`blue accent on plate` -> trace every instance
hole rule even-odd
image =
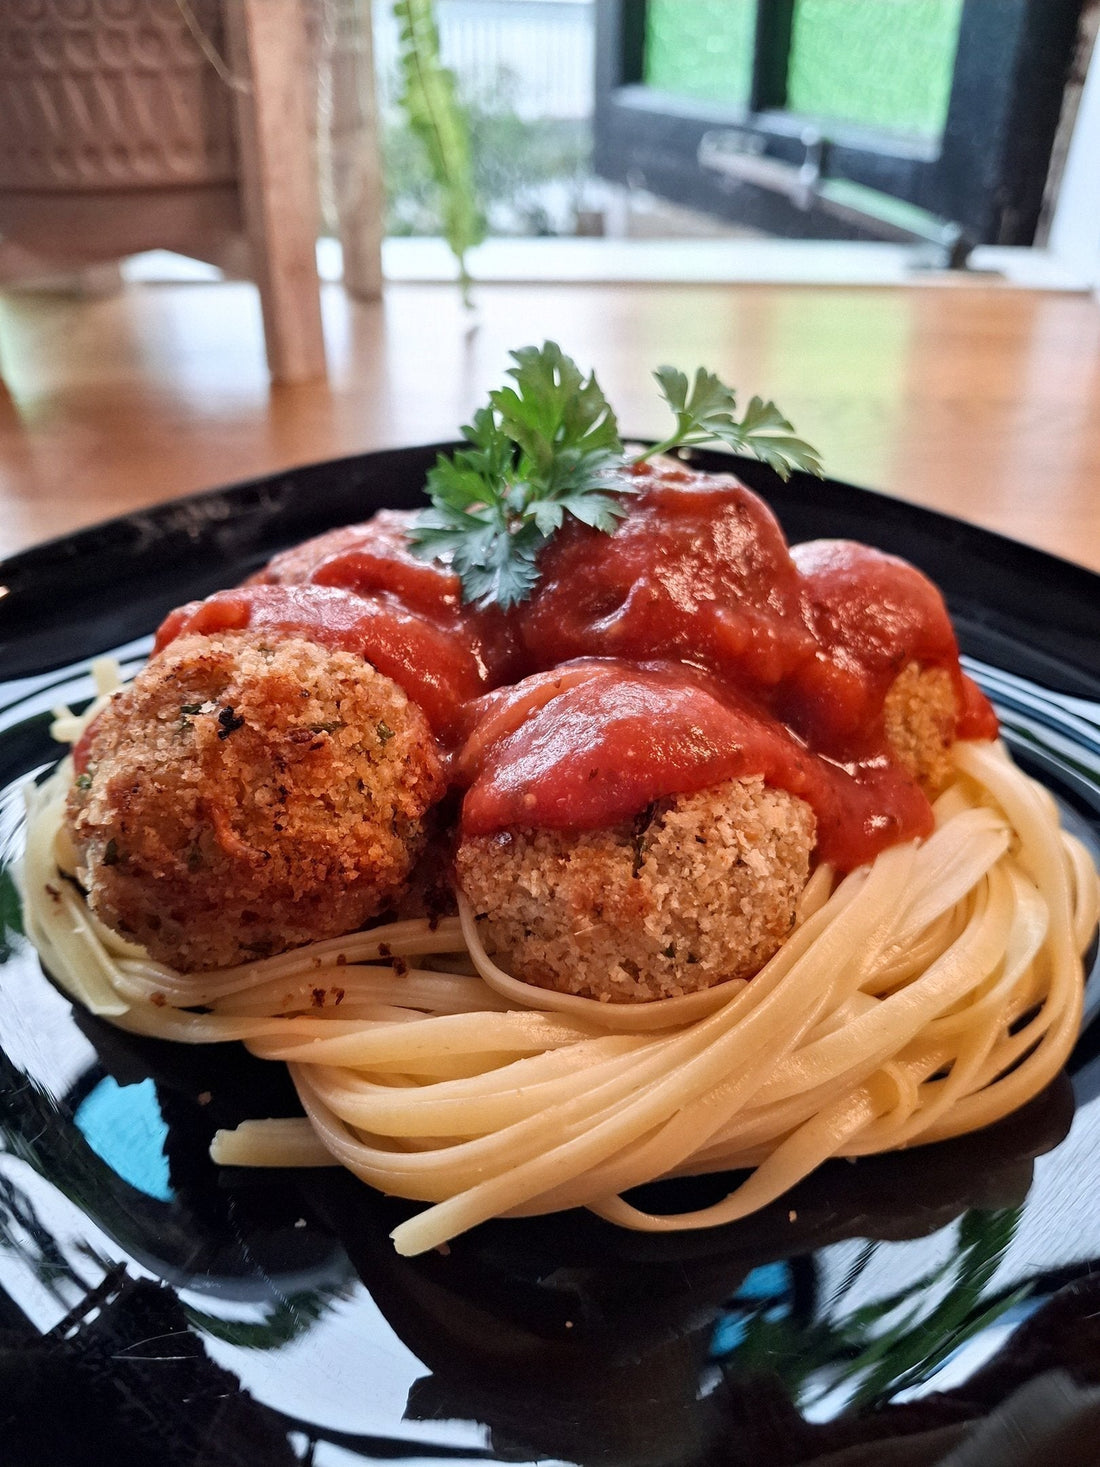
[[[124,1088],[108,1075],[99,1082],[78,1106],[74,1115],[75,1124],[94,1152],[108,1164],[120,1178],[148,1196],[170,1202],[174,1195],[169,1180],[169,1167],[164,1148],[168,1130],[161,1115],[152,1078]]]

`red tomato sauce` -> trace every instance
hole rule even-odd
[[[452,759],[452,781],[465,792],[460,820],[465,834],[486,834],[517,826],[586,830],[630,819],[656,800],[751,774],[808,801],[817,816],[819,857],[850,870],[892,844],[931,832],[932,810],[918,785],[894,760],[886,742],[883,707],[889,686],[907,664],[948,669],[957,695],[957,737],[995,738],[997,722],[986,699],[960,671],[956,640],[940,593],[907,562],[849,541],[818,541],[790,549],[768,506],[736,480],[679,469],[642,467],[630,474],[629,513],[611,537],[570,520],[541,555],[541,578],[532,599],[508,613],[463,606],[459,578],[443,565],[420,561],[406,547],[410,515],[386,510],[365,524],[333,531],[277,556],[251,583],[172,612],[157,635],[157,651],[181,633],[244,629],[304,637],[363,656],[419,703]]]
[[[192,632],[208,634],[248,629],[285,637],[302,636],[334,650],[346,650],[364,658],[399,685],[422,708],[436,735],[447,744],[459,734],[466,705],[498,680],[509,659],[499,647],[488,645],[474,624],[457,615],[448,622],[430,617],[388,592],[360,594],[338,587],[310,583],[295,585],[253,583],[191,603],[170,614],[158,632],[154,650],[159,651],[179,635]]]
[[[463,646],[477,664],[481,683],[492,687],[520,675],[521,657],[517,627],[498,606],[482,609],[463,604],[460,577],[442,565],[417,558],[408,548],[408,532],[416,516],[411,512],[384,510],[363,524],[339,528],[276,556],[265,569],[251,579],[254,584],[299,585],[303,583],[340,588],[364,597],[377,597],[423,618]]]
[[[514,827],[595,828],[621,823],[664,796],[689,793],[732,779],[754,775],[809,802],[817,818],[818,856],[846,870],[858,866],[898,840],[931,833],[931,809],[916,783],[892,762],[874,758],[861,764],[840,765],[816,754],[760,705],[683,664],[641,664],[612,660],[572,664],[521,682],[503,697],[493,694],[455,764],[459,778],[469,782],[462,809],[462,831],[472,836]],[[509,705],[527,705],[517,720],[508,720]],[[495,725],[488,738],[481,733],[487,721]]]
[[[634,658],[675,657],[717,670],[730,682],[772,686],[814,652],[813,636],[801,617],[799,577],[780,527],[763,501],[736,481],[674,469],[657,473],[639,468],[629,479],[637,493],[626,501],[630,512],[610,537],[570,519],[540,558],[542,577],[532,600],[518,608],[517,619],[528,655],[536,666],[549,667],[570,658],[592,655]]]

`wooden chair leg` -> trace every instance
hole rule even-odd
[[[333,0],[334,32],[331,61],[332,94],[330,132],[333,202],[343,254],[344,286],[350,294],[361,299],[378,299],[382,289],[381,247],[384,225],[384,192],[379,145],[369,0]]]
[[[273,381],[291,383],[325,376],[325,362],[316,259],[316,242],[319,213],[311,111],[312,90],[309,73],[312,62],[301,0],[225,0],[225,23],[231,67],[241,83],[236,92],[240,184],[245,223],[261,297],[268,362]]]

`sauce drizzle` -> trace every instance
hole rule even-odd
[[[656,800],[751,774],[808,801],[818,820],[818,857],[850,870],[893,843],[930,833],[933,817],[927,797],[894,756],[886,736],[884,705],[894,678],[908,666],[947,669],[955,695],[957,737],[993,738],[998,730],[991,706],[960,669],[956,639],[942,598],[930,581],[908,563],[852,541],[816,541],[790,549],[764,501],[733,479],[666,465],[637,467],[627,515],[611,537],[570,520],[542,554],[540,581],[531,599],[509,613],[463,606],[458,578],[444,566],[416,559],[407,548],[408,514],[386,510],[367,523],[330,532],[278,556],[252,582],[174,611],[159,629],[157,651],[182,633],[243,629],[304,637],[364,656],[421,706],[451,761],[452,783],[465,792],[459,824],[464,834],[488,834],[517,826],[587,830],[628,820]]]

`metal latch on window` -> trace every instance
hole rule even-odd
[[[706,132],[700,141],[697,154],[700,167],[714,171],[735,182],[751,184],[785,196],[798,209],[806,211],[818,205],[834,217],[880,234],[883,239],[917,243],[931,247],[930,253],[918,263],[934,268],[965,269],[975,241],[956,223],[870,187],[828,175],[830,143],[815,127],[806,127],[798,139],[805,153],[801,162],[791,163],[766,155],[766,139],[746,128],[717,129]]]

